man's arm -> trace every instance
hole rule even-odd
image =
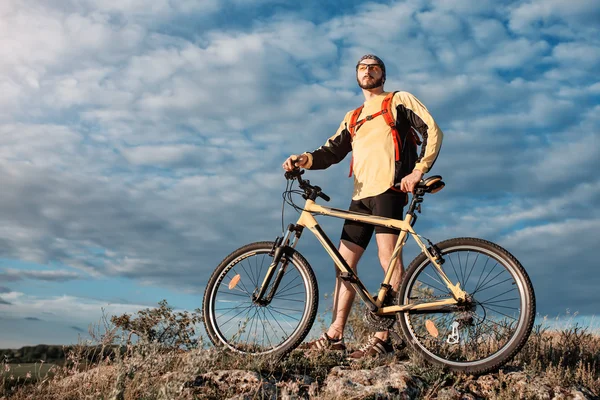
[[[343,160],[352,149],[351,138],[345,122],[343,121],[337,131],[336,134],[329,138],[324,145],[312,152],[302,153],[308,157],[308,159],[303,168],[315,170],[325,169],[334,164],[336,164]]]
[[[439,154],[443,138],[443,133],[427,109],[418,99],[408,92],[400,92],[395,96],[398,96],[398,104],[396,108],[399,117],[402,115],[407,118],[411,127],[415,129],[422,135],[423,139],[421,151],[414,168],[413,172],[404,178],[401,183],[401,190],[409,192],[412,192],[417,183],[421,180],[422,176],[430,170],[434,164]]]
[[[408,120],[411,126],[419,132],[423,138],[421,149],[415,168],[423,173],[427,173],[431,169],[437,158],[440,150],[443,138],[443,133],[436,123],[426,107],[414,96],[407,92],[397,92],[399,102],[396,108],[398,113],[402,113]]]

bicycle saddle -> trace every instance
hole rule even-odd
[[[435,193],[441,190],[446,184],[442,181],[442,177],[438,175],[434,175],[425,179],[418,183],[415,189],[422,189],[426,193]]]

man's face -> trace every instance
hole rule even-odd
[[[373,89],[379,87],[383,85],[383,72],[380,65],[375,60],[369,59],[364,59],[358,64],[357,73],[357,81],[359,86],[363,89]]]

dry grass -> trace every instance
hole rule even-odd
[[[14,385],[10,383],[11,372],[6,361],[2,364],[0,398],[17,400],[26,399],[171,399],[221,398],[237,394],[251,386],[254,398],[260,398],[268,392],[280,395],[291,391],[301,397],[317,396],[330,370],[337,365],[348,365],[340,354],[324,352],[309,354],[296,350],[283,360],[266,357],[244,357],[225,350],[212,348],[190,338],[198,319],[196,314],[178,315],[164,303],[156,313],[140,313],[136,319],[115,319],[112,324],[105,322],[103,335],[95,335],[98,347],[79,346],[70,350],[64,365],[53,367],[52,373]],[[524,349],[500,372],[489,377],[497,386],[496,398],[515,398],[514,388],[507,384],[509,371],[521,371],[532,377],[542,377],[553,387],[583,387],[595,396],[600,396],[600,336],[588,332],[585,328],[576,325],[553,332],[536,325]],[[468,388],[474,378],[452,373],[425,363],[416,354],[410,354],[409,373],[421,380],[425,386],[425,397],[434,397],[442,390]],[[353,311],[351,336],[353,341],[361,342],[368,334],[358,311]],[[206,382],[203,374],[221,371],[239,371],[228,373],[235,382],[225,386]],[[383,359],[353,364],[350,368],[369,368],[393,362],[397,360]],[[124,328],[118,321],[124,321],[142,331],[149,332],[153,339]],[[156,337],[169,338],[168,344],[158,341]],[[103,356],[90,357],[90,350]],[[178,328],[184,329],[185,335],[177,333]]]

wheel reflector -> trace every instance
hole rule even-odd
[[[436,327],[434,323],[430,320],[426,320],[425,325],[426,328],[430,335],[437,338],[439,335],[438,329]]]
[[[228,287],[230,290],[234,289],[239,282],[241,277],[240,274],[236,274],[231,280],[228,286]]]

